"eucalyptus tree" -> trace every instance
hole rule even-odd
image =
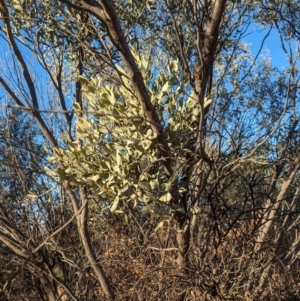
[[[79,243],[75,233],[69,230],[75,219],[80,241],[80,258],[84,258],[84,266],[79,263],[77,254],[64,251],[58,242],[61,257],[75,276],[72,280],[51,274],[54,282],[75,300],[83,295],[71,284],[83,274],[87,284],[94,276],[108,299],[156,299],[221,298],[254,299],[263,292],[271,299],[281,292],[285,297],[297,293],[299,240],[297,236],[298,222],[298,172],[299,168],[298,141],[299,130],[298,103],[298,28],[299,3],[293,2],[271,1],[180,1],[172,0],[150,1],[74,1],[62,0],[34,1],[0,0],[2,20],[2,39],[7,42],[16,64],[0,73],[0,84],[17,107],[32,115],[49,145],[47,173],[61,185],[57,202],[69,209],[62,213],[62,222],[47,233],[55,242],[65,230]],[[278,30],[282,47],[288,58],[288,67],[279,71],[267,57],[253,57],[243,40],[256,27],[267,31]],[[116,248],[125,249],[134,268],[125,267]],[[102,237],[113,237],[118,243],[101,246]],[[44,74],[45,83],[37,86],[33,73]],[[122,225],[116,237],[108,227]],[[25,258],[31,258],[36,249],[30,247]],[[108,256],[119,259],[119,266],[114,266]],[[284,288],[287,278],[294,285]],[[40,236],[40,247],[48,243]],[[92,270],[88,273],[82,272],[88,265]],[[133,278],[120,277],[128,272]],[[146,272],[137,271],[140,264]],[[157,277],[165,281],[158,284]],[[28,58],[37,62],[31,65]],[[44,267],[50,264],[42,261]]]

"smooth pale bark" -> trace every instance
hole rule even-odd
[[[297,158],[295,165],[290,171],[288,178],[283,182],[281,186],[280,191],[274,203],[269,198],[265,206],[268,210],[265,212],[261,221],[261,227],[260,227],[258,235],[256,239],[257,245],[256,243],[255,250],[256,252],[260,250],[261,246],[261,244],[265,241],[266,237],[272,226],[273,225],[275,216],[278,209],[286,194],[289,187],[300,167],[300,158]]]

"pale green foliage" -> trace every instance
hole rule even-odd
[[[170,190],[173,184],[178,182],[178,177],[182,174],[185,161],[184,153],[185,139],[184,131],[189,130],[190,122],[189,118],[194,110],[191,100],[184,103],[184,93],[182,93],[181,106],[176,103],[174,89],[178,95],[182,89],[173,87],[176,80],[172,74],[178,69],[175,61],[169,64],[167,70],[160,72],[154,79],[146,59],[135,54],[136,60],[151,89],[150,91],[153,102],[164,119],[168,120],[167,125],[169,136],[169,144],[172,154],[176,155],[173,166],[174,175],[170,178],[166,177],[165,171],[159,153],[156,140],[156,134],[152,131],[150,122],[143,118],[143,112],[135,95],[132,90],[123,68],[119,66],[118,71],[123,84],[116,86],[106,84],[99,78],[94,78],[90,81],[84,78],[79,78],[84,85],[85,94],[87,101],[86,108],[90,113],[82,115],[78,105],[74,107],[77,112],[77,119],[76,123],[77,141],[68,140],[68,149],[57,149],[55,158],[50,158],[51,162],[61,159],[64,163],[65,169],[57,168],[57,174],[63,179],[68,179],[73,186],[87,185],[92,188],[94,192],[109,201],[111,211],[121,212],[128,201],[133,201],[134,205],[153,203],[163,203],[167,205],[171,198]],[[160,212],[166,210],[158,207],[154,207]],[[180,192],[184,191],[183,187]]]

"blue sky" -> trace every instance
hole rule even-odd
[[[265,41],[260,55],[264,54],[269,53],[271,60],[272,64],[280,69],[289,65],[288,61],[284,52],[281,46],[281,42],[277,31],[274,27]],[[264,38],[267,33],[269,29],[264,31],[257,31],[250,34],[243,40],[250,45],[251,52],[253,53],[253,56],[256,56],[260,48]]]

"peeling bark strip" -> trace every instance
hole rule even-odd
[[[219,33],[219,29],[225,10],[227,0],[216,0],[214,6],[210,21],[207,27],[205,36],[203,53],[199,54],[201,60],[200,65],[196,69],[196,91],[200,97],[198,99],[199,103],[203,105],[204,97],[206,88],[209,81],[213,66],[214,57],[217,47]]]
[[[211,86],[214,58],[216,51],[218,43],[219,30],[221,22],[223,18],[226,6],[226,0],[216,0],[214,6],[206,31],[203,48],[199,47],[198,51],[199,51],[200,64],[195,68],[194,77],[195,75],[195,89],[196,95],[195,101],[199,104],[200,110],[198,120],[198,127],[199,133],[204,133],[206,120],[206,117],[209,107],[208,105],[205,109],[204,104],[205,96],[208,85]],[[211,164],[210,160],[206,154],[204,150],[205,148],[203,144],[203,134],[199,135],[199,140],[197,144],[199,148],[199,152],[201,156],[209,165]]]

